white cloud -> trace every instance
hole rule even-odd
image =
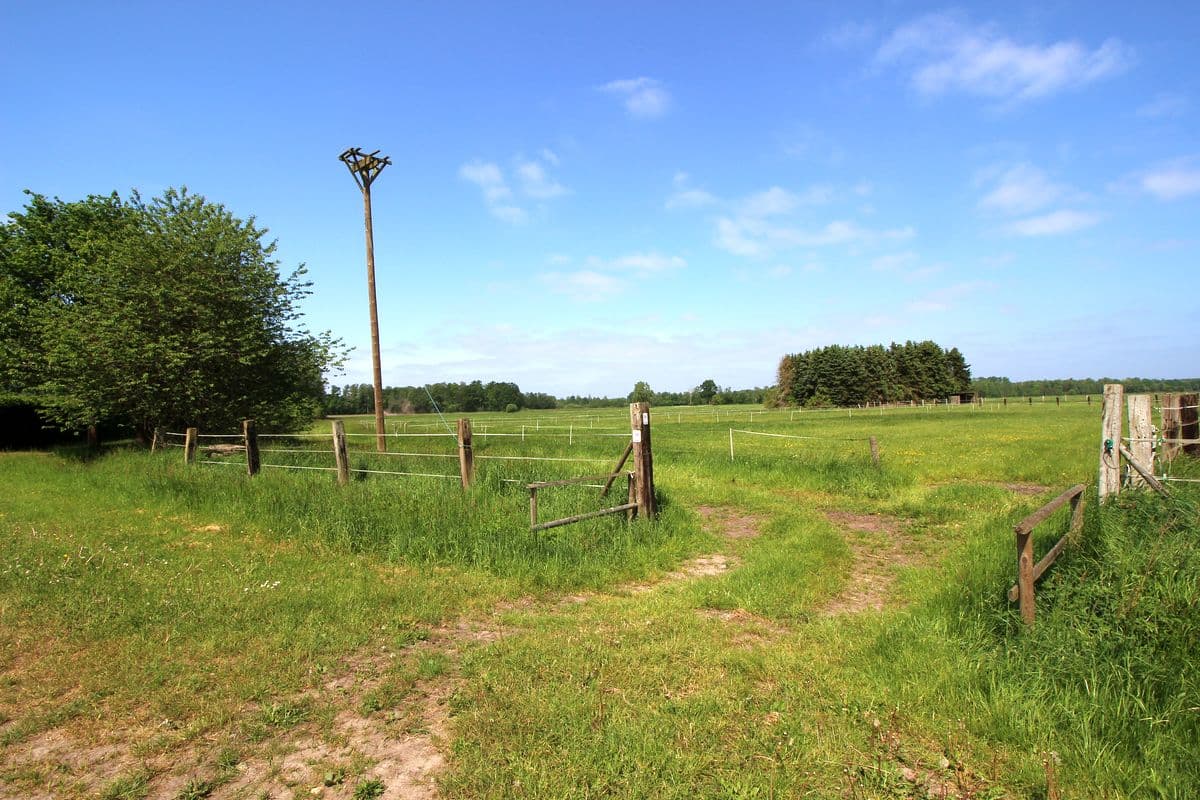
[[[883,65],[902,64],[911,70],[910,80],[915,90],[925,96],[936,96],[957,92],[1015,102],[1040,98],[1085,85],[1126,71],[1133,62],[1133,51],[1118,39],[1110,38],[1093,50],[1076,41],[1064,40],[1045,45],[1017,43],[990,25],[970,25],[958,14],[931,14],[896,29],[877,51],[876,62]]]
[[[1049,213],[1012,222],[1007,227],[1008,232],[1021,236],[1042,236],[1068,234],[1091,227],[1100,222],[1100,215],[1068,209],[1063,209]]]
[[[460,166],[458,174],[461,179],[474,184],[479,188],[490,213],[498,219],[510,224],[523,224],[529,220],[529,212],[515,200],[515,193],[509,184],[503,171],[496,163],[476,159]],[[558,157],[551,151],[544,149],[541,154],[542,162],[518,156],[515,160],[515,178],[522,197],[532,200],[547,200],[569,193],[568,189],[548,175],[546,165],[557,165]]]
[[[668,210],[705,207],[719,202],[715,196],[707,191],[691,187],[689,174],[681,171],[675,174],[672,182],[675,190],[667,199],[665,206]]]
[[[686,260],[679,256],[670,256],[652,252],[637,252],[615,258],[605,259],[596,256],[592,256],[586,259],[586,264],[590,269],[618,272],[631,272],[641,275],[646,275],[680,269],[686,267]]]
[[[1067,187],[1052,183],[1042,171],[1031,165],[1022,163],[1005,170],[999,175],[994,187],[978,202],[981,208],[1006,214],[1027,214],[1050,205],[1068,193]]]
[[[479,186],[488,202],[496,202],[511,197],[511,191],[506,183],[501,170],[495,163],[476,160],[462,165],[458,173],[461,178]]]
[[[670,96],[659,80],[646,77],[628,79],[614,80],[599,87],[600,91],[615,95],[621,98],[628,113],[633,116],[647,118],[659,117],[665,114],[670,104]]]
[[[1187,160],[1179,160],[1142,173],[1138,180],[1139,189],[1162,200],[1173,200],[1200,192],[1200,168]]]
[[[556,181],[548,177],[542,164],[535,161],[523,161],[519,160],[515,170],[523,194],[534,199],[548,199],[562,195],[567,192],[566,188]]]
[[[717,220],[716,246],[736,255],[759,256],[780,250],[798,247],[820,247],[874,243],[883,240],[902,240],[912,238],[916,232],[910,227],[886,230],[876,230],[864,228],[852,221],[836,220],[814,231],[791,226],[771,224],[760,218],[746,217],[735,218],[723,217]]]
[[[625,283],[613,275],[593,270],[580,270],[573,272],[552,272],[544,273],[538,277],[552,292],[570,297],[578,301],[595,302],[606,300],[624,291]]]
[[[794,194],[777,186],[775,186],[746,198],[740,203],[740,213],[744,216],[756,218],[786,214],[793,210],[799,203],[799,198]]]
[[[641,279],[651,276],[685,268],[687,261],[681,257],[651,251],[633,253],[609,259],[593,256],[584,259],[580,269],[571,271],[549,271],[539,275],[539,280],[553,292],[567,296],[577,301],[596,302],[607,300],[625,291],[630,277]],[[554,254],[546,260],[556,266],[567,266],[573,260],[564,254]]]
[[[543,161],[553,166],[559,166],[559,158],[556,153],[548,148],[543,148],[540,154]]]

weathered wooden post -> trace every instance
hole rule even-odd
[[[152,453],[157,451],[163,447],[163,432],[161,426],[156,426],[153,431],[150,449]]]
[[[333,446],[337,475],[337,481],[339,485],[347,485],[349,481],[349,465],[344,424],[342,420],[333,420],[332,427]]]
[[[636,477],[636,500],[639,512],[645,519],[653,519],[657,516],[654,492],[652,450],[651,441],[650,406],[646,401],[630,404],[631,438],[633,449],[634,469]]]
[[[1153,433],[1151,421],[1151,396],[1144,394],[1126,396],[1130,437],[1129,451],[1137,463],[1148,469],[1153,470]],[[1140,487],[1147,484],[1136,471],[1131,477],[1131,485]]]
[[[1120,459],[1119,450],[1121,443],[1123,386],[1119,384],[1105,384],[1104,389],[1104,396],[1098,490],[1101,503],[1110,495],[1116,495],[1120,489]]]
[[[1026,625],[1033,625],[1035,618],[1034,569],[1032,529],[1024,530],[1018,525],[1015,531],[1016,537],[1018,580],[1018,595],[1021,618]]]
[[[198,436],[198,428],[193,427],[186,428],[184,451],[184,458],[185,464],[190,464],[194,462],[196,452]]]
[[[872,463],[877,467],[880,463],[880,459],[878,443],[876,437],[870,435],[869,441]]]
[[[255,421],[251,419],[247,419],[243,421],[243,433],[248,475],[253,476],[257,474],[260,470],[260,454],[256,431]]]
[[[1178,440],[1182,438],[1182,424],[1180,406],[1180,395],[1176,393],[1168,393],[1163,395],[1160,410],[1160,421],[1163,440],[1163,445],[1161,454],[1164,461],[1168,462],[1173,461],[1180,451],[1181,446]]]
[[[636,491],[636,479],[634,473],[631,472],[627,474],[627,504],[633,504],[637,502]],[[626,521],[631,521],[635,518],[637,509],[634,507],[626,510]]]
[[[93,453],[98,452],[100,448],[100,441],[97,426],[93,424],[87,427],[86,434],[86,441],[88,450]]]
[[[1200,456],[1200,394],[1194,393],[1181,393],[1179,397],[1180,425],[1181,438],[1188,441],[1183,446],[1184,452],[1194,456]]]
[[[461,482],[464,489],[469,488],[473,480],[474,474],[471,421],[467,418],[460,418],[457,422],[457,435]]]

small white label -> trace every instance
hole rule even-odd
[[[649,424],[649,416],[648,412],[642,412],[642,422],[645,426]]]
[[[641,436],[641,430],[632,430],[632,442],[636,443],[640,443],[642,441]]]

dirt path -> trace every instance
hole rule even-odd
[[[897,568],[919,564],[922,558],[906,530],[906,522],[890,516],[830,511],[825,516],[846,534],[846,541],[852,551],[854,559],[846,587],[821,609],[822,613],[832,616],[858,613],[870,610],[880,611],[891,604]]]

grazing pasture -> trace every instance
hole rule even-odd
[[[1073,483],[1095,483],[1100,406],[1050,402],[790,412],[741,407],[653,409],[654,466],[661,513],[655,520],[610,516],[531,533],[525,483],[607,473],[630,437],[627,409],[473,414],[477,482],[467,491],[458,482],[456,444],[438,415],[387,418],[388,431],[389,436],[389,454],[375,454],[372,418],[347,418],[353,480],[336,486],[328,420],[301,436],[262,440],[264,472],[249,478],[238,453],[204,455],[187,467],[177,447],[154,453],[116,446],[92,458],[75,451],[0,454],[0,797],[130,798],[259,797],[832,797],[1188,797],[1200,792],[1200,680],[1192,647],[1200,634],[1200,565],[1194,484],[1174,484],[1169,502],[1128,492],[1100,512],[1090,487],[1083,531],[1039,584],[1037,628],[1026,631],[1005,595],[1015,576],[1012,525]],[[599,488],[582,484],[541,492],[539,512],[547,519],[600,508]],[[1043,552],[1068,525],[1060,512],[1037,538]],[[1194,463],[1181,458],[1174,474],[1200,477]],[[871,462],[870,436],[879,442],[880,464]]]

